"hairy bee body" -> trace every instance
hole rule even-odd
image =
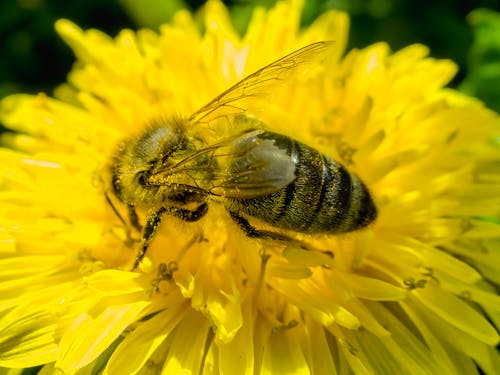
[[[180,208],[213,200],[223,205],[231,212],[241,213],[264,221],[278,228],[307,233],[343,233],[362,228],[372,222],[376,215],[376,209],[366,187],[355,174],[351,173],[339,163],[303,143],[281,134],[265,131],[258,132],[257,139],[271,141],[276,150],[282,150],[290,159],[294,177],[286,186],[270,194],[244,198],[212,193],[206,188],[199,188],[180,181],[178,177],[158,185],[152,185],[148,179],[165,166],[169,159],[175,160],[190,154],[203,145],[199,141],[187,136],[176,120],[151,126],[140,137],[126,141],[119,151],[112,169],[112,178],[114,193],[121,200],[131,206],[155,210],[166,205],[173,205]],[[207,157],[196,160],[196,168],[208,175],[203,177],[210,180],[209,171],[221,166],[213,166],[218,161]]]

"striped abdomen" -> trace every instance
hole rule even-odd
[[[259,137],[274,140],[276,145],[287,152],[295,163],[295,169],[296,179],[284,188],[268,196],[249,199],[231,199],[230,206],[245,214],[262,220],[276,227],[307,233],[339,233],[352,231],[366,226],[376,218],[376,208],[366,187],[355,174],[349,172],[342,165],[312,148],[291,138],[273,132],[265,132]]]

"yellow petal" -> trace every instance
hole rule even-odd
[[[371,300],[393,301],[405,299],[408,292],[404,289],[374,278],[371,278],[353,274],[339,274],[337,276],[352,293],[359,298]]]
[[[434,332],[439,332],[439,336],[447,342],[458,353],[465,353],[467,357],[471,358],[484,369],[486,373],[494,374],[500,366],[500,356],[494,347],[488,345],[449,323],[440,316],[435,314],[430,310],[417,303],[411,307],[416,311],[424,318]],[[458,363],[464,363],[467,367],[474,368],[472,361],[467,361],[459,355],[450,351]],[[460,369],[460,373],[464,373],[464,369]]]
[[[133,373],[140,370],[145,364],[157,348],[163,343],[166,338],[175,328],[183,317],[187,306],[182,300],[176,305],[170,303],[168,309],[160,312],[139,326],[120,343],[109,360],[108,364],[105,369],[104,374],[118,374]],[[140,354],[137,352],[137,348],[141,348]]]
[[[272,333],[267,344],[264,348],[263,360],[261,374],[265,375],[284,374],[304,375],[311,374],[311,370],[301,349],[301,346],[297,336],[287,330],[283,330]]]
[[[243,324],[241,305],[242,301],[237,288],[233,287],[232,294],[224,293],[221,296],[219,293],[209,295],[207,299],[206,309],[212,320],[214,325],[217,326],[215,340],[218,343],[226,343],[232,341],[235,335],[241,328]]]
[[[199,370],[206,357],[205,347],[210,344],[209,339],[209,331],[210,327],[208,321],[198,312],[191,310],[186,313],[182,321],[178,326],[173,335],[171,335],[169,343],[170,349],[165,360],[165,364],[161,373],[167,375],[172,374],[179,374],[194,375],[199,374]]]
[[[74,323],[63,336],[59,345],[59,355],[56,364],[56,368],[69,373],[87,365],[98,357],[112,342],[118,338],[129,325],[133,323],[149,304],[149,302],[139,301],[138,302],[108,307],[101,313],[94,318],[85,313],[76,319]]]
[[[139,283],[140,274],[116,270],[101,270],[103,271],[96,272],[84,278],[89,288],[95,291],[101,295],[117,295],[130,294],[144,291],[144,286]]]
[[[25,368],[37,366],[46,363],[54,361],[57,356],[57,344],[55,341],[55,331],[57,328],[55,316],[51,313],[39,311],[35,311],[24,315],[22,319],[12,320],[9,326],[0,327],[0,367],[16,367]]]
[[[308,361],[310,364],[312,374],[329,374],[333,375],[337,374],[336,364],[332,356],[332,351],[335,350],[328,341],[323,327],[315,322],[307,322],[307,335],[308,345],[302,345],[308,347],[310,351],[307,354]]]
[[[253,323],[254,319],[251,305],[247,303],[243,306],[243,318],[246,323],[237,332],[232,340],[228,342],[221,342],[218,346],[218,356],[220,375],[226,375],[238,374],[247,375],[251,375],[255,373],[254,354],[254,340],[257,340],[254,336]]]
[[[497,345],[500,339],[497,332],[485,318],[465,302],[450,294],[430,285],[427,287],[414,291],[415,296],[417,296],[422,303],[437,315],[457,328],[469,334],[474,338],[490,345]]]

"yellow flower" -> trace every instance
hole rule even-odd
[[[306,29],[299,30],[301,4],[297,1],[281,2],[269,11],[257,9],[243,38],[239,38],[222,3],[213,0],[206,5],[205,32],[200,33],[189,13],[182,11],[158,32],[123,30],[114,40],[96,30],[83,31],[67,20],[57,21],[56,30],[75,52],[77,61],[67,81],[51,96],[14,95],[1,101],[1,121],[15,132],[3,133],[0,151],[0,367],[17,368],[43,366],[41,373],[285,374],[474,374],[478,365],[486,374],[497,374],[500,362],[497,352],[500,300],[494,289],[500,282],[500,194],[499,118],[480,103],[444,87],[457,70],[453,62],[429,58],[427,48],[416,44],[392,54],[384,42],[343,55],[348,25],[347,15],[329,10]],[[298,139],[344,164],[367,184],[377,204],[378,218],[368,228],[344,235],[310,236],[287,233],[315,247],[332,251],[335,258],[276,241],[248,239],[220,204],[210,203],[207,215],[192,224],[166,216],[138,270],[131,271],[138,234],[121,222],[113,207],[127,220],[127,210],[109,191],[108,166],[120,140],[140,131],[149,120],[192,113],[239,79],[283,55],[318,40],[334,40],[326,64],[264,104],[258,115],[271,130]],[[139,212],[142,223],[149,212]]]

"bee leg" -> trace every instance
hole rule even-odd
[[[188,222],[193,222],[198,220],[206,214],[208,207],[206,203],[203,203],[194,210],[190,210],[179,208],[174,206],[170,207],[162,207],[147,218],[142,234],[142,244],[136,256],[134,263],[133,270],[136,269],[144,257],[150,244],[160,225],[162,219],[165,214],[170,214]]]
[[[259,230],[254,227],[249,223],[247,219],[244,218],[238,214],[230,211],[230,215],[232,219],[236,222],[247,236],[251,238],[269,239],[273,240],[284,241],[296,241],[291,238],[287,236],[282,234],[264,230]]]
[[[149,245],[157,230],[161,222],[163,215],[167,212],[167,208],[162,207],[148,217],[142,232],[142,244],[136,256],[132,270],[136,269],[142,260],[145,255]]]
[[[128,207],[128,212],[130,223],[136,230],[141,231],[142,229],[142,227],[140,223],[139,224],[139,219],[137,213],[134,206],[129,204]]]
[[[194,222],[199,220],[205,215],[208,210],[208,206],[206,203],[202,203],[194,210],[189,210],[176,207],[169,207],[169,214],[170,214],[188,222]]]
[[[330,251],[325,251],[313,248],[302,242],[286,235],[278,233],[272,231],[262,230],[257,229],[250,224],[247,219],[244,218],[235,212],[229,211],[231,217],[240,227],[247,236],[251,238],[267,239],[276,241],[280,241],[295,244],[301,248],[305,250],[312,251],[318,251],[332,258],[333,258],[333,253]]]
[[[113,203],[110,197],[106,191],[104,194],[107,202],[110,206],[117,217],[126,229],[126,238],[125,242],[126,246],[131,246],[135,241],[132,236],[128,225],[126,221],[119,212]],[[139,231],[141,231],[141,227],[138,221],[138,217],[134,207],[135,206],[129,205],[129,213],[128,211],[130,221],[133,226]]]
[[[106,202],[107,202],[113,211],[114,213],[123,225],[126,226],[127,224],[113,203],[108,193],[106,191],[104,194]]]

